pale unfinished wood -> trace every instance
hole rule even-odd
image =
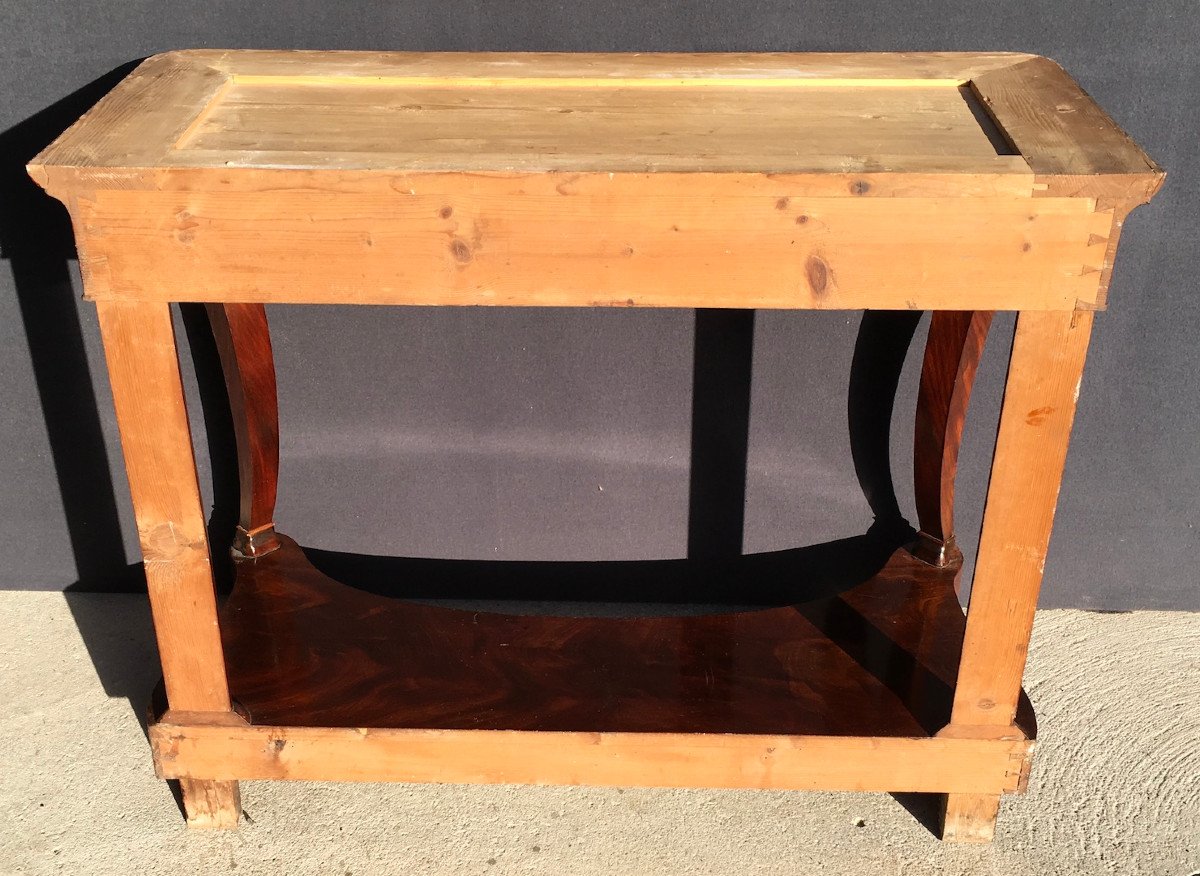
[[[1036,175],[1038,192],[1053,197],[1082,195],[1123,200],[1134,204],[1147,202],[1160,188],[1166,174],[1054,61],[1036,56],[988,72],[973,80],[970,86],[1001,125],[1006,136],[1026,159]]]
[[[1037,56],[998,53],[822,54],[465,54],[191,51],[152,56],[81,121],[33,160],[34,168],[91,167],[103,185],[104,169],[170,165],[357,168],[493,171],[521,169],[595,171],[679,170],[869,172],[1027,173],[1029,156],[996,154],[995,143],[1028,143],[1038,173],[1069,176],[1069,194],[1117,196],[1108,176],[1153,189],[1162,173],[1055,64]],[[1082,149],[1108,157],[1103,167],[1059,166],[1044,158]],[[970,105],[978,99],[986,103],[997,131],[984,135],[986,112]],[[1078,118],[1047,125],[1041,116],[1074,112]]]
[[[143,302],[105,302],[98,305],[98,315],[138,532],[167,700],[174,707],[204,713],[227,713],[231,707],[220,637],[209,550],[180,375],[175,336],[169,305]],[[241,814],[237,782],[183,781],[181,791],[189,824],[199,827],[235,827]]]
[[[161,165],[184,133],[194,126],[230,80],[243,76],[248,84],[386,82],[425,80],[448,86],[511,85],[522,81],[561,88],[561,83],[589,83],[610,88],[650,82],[655,87],[703,88],[732,81],[762,87],[849,83],[883,87],[915,85],[959,86],[982,71],[1014,63],[1030,56],[988,53],[838,54],[669,54],[310,52],[190,50],[163,53],[149,58],[86,116],[33,161],[37,164],[129,167]]]
[[[247,80],[237,77],[173,146],[171,163],[202,165],[218,160],[241,166],[267,163],[300,166],[352,159],[358,164],[415,171],[576,170],[607,172],[679,171],[764,172],[841,171],[848,160],[873,161],[880,170],[938,171],[958,163],[1023,173],[1029,168],[1019,156],[1000,156],[972,111],[973,94],[955,87],[895,86],[678,86],[651,80],[623,80],[619,86],[567,83],[548,91],[543,84],[425,84],[419,79],[341,83]]]
[[[1162,174],[1056,65],[1027,55],[454,55],[197,51],[153,56],[29,165],[33,176],[70,207],[90,299],[411,304],[801,308],[1102,309],[1117,219],[1161,182]],[[1090,135],[1088,154],[1112,156],[1086,164],[1059,159]],[[1041,122],[1065,101],[1086,124]]]
[[[1093,319],[1088,311],[1044,313],[1023,312],[1018,319],[992,467],[952,715],[952,725],[1009,725],[1015,716],[1031,631]]]
[[[105,302],[98,305],[99,321],[143,558],[167,698],[172,707],[203,712],[229,711],[230,704],[220,640],[205,521],[201,503],[170,309],[165,303]]]
[[[112,298],[447,305],[971,309],[1072,309],[1081,303],[1096,306],[1112,215],[1097,213],[1088,199],[996,199],[983,205],[971,198],[887,199],[794,196],[784,183],[768,180],[735,196],[723,195],[721,175],[626,175],[471,177],[444,175],[363,182],[356,193],[329,193],[302,186],[254,191],[152,192],[102,189],[78,206],[86,294],[96,300]]]
[[[995,826],[1001,799],[999,794],[978,794],[952,793],[945,796],[942,808],[942,839],[947,842],[968,843],[989,843],[994,839]]]
[[[199,829],[237,829],[241,816],[241,801],[238,781],[215,781],[185,778],[179,778],[180,790],[182,795],[188,827]]]
[[[287,77],[312,74],[319,65],[321,76],[383,78],[411,76],[449,80],[463,79],[564,78],[685,80],[726,79],[797,81],[929,81],[961,82],[988,71],[1012,65],[1036,56],[1013,52],[757,53],[678,53],[500,52],[450,53],[335,51],[200,50],[170,53],[232,75]]]
[[[1020,761],[1030,743],[1022,738],[1002,740],[879,737],[757,736],[710,734],[614,733],[287,727],[184,723],[171,712],[151,729],[157,769],[162,777],[200,776],[218,778],[554,784],[581,784],[614,786],[936,791],[1015,791],[1020,781]]]

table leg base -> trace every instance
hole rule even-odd
[[[180,785],[188,828],[203,829],[237,829],[241,816],[241,806],[239,785],[238,781],[205,780],[188,778],[180,778]]]
[[[942,825],[942,839],[947,842],[970,843],[989,843],[993,840],[1000,801],[1000,795],[982,794],[953,793],[944,795]]]

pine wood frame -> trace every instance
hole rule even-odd
[[[792,55],[491,55],[189,51],[153,56],[29,165],[34,178],[68,206],[74,221],[86,296],[97,304],[142,548],[170,709],[150,731],[159,775],[181,779],[190,824],[231,827],[239,820],[238,778],[581,783],[921,791],[946,793],[946,839],[987,840],[992,832],[1000,794],[1023,790],[1034,743],[1016,722],[1025,657],[1093,316],[1104,307],[1122,220],[1160,187],[1164,174],[1056,64],[1036,56],[1008,54]],[[258,726],[236,715],[231,699],[169,302],[208,301],[237,419],[243,498],[236,554],[248,564],[280,547],[272,522],[278,443],[273,369],[262,303],[479,304],[937,310],[922,378],[916,458],[922,539],[913,550],[934,566],[953,560],[953,478],[970,385],[992,310],[1019,311],[951,717],[942,731],[924,738]],[[602,89],[876,88],[903,89],[953,87],[978,104],[1010,148],[990,157],[920,153],[920,131],[896,144],[898,157],[812,158],[807,167],[756,166],[750,156],[723,164],[682,149],[636,170],[625,155],[589,155],[546,164],[428,157],[417,171],[392,156],[188,151],[236,82],[319,88],[350,81],[453,89],[514,86],[551,95],[563,87]],[[330,233],[315,239],[307,230],[319,220]]]

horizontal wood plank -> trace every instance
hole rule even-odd
[[[1017,737],[1002,740],[871,737],[811,737],[684,734],[375,729],[278,727],[225,724],[176,724],[170,713],[150,729],[157,771],[163,778],[271,779],[548,784],[642,787],[698,787],[997,793],[1018,791],[1025,757],[1034,743]]]
[[[1036,173],[1040,194],[1051,197],[1086,195],[1092,197],[1125,200],[1134,204],[1147,202],[1161,186],[1166,175],[1057,63],[1043,57],[1031,57],[1011,66],[990,71],[971,82],[971,87]]]
[[[564,54],[284,52],[197,50],[161,54],[148,59],[87,115],[31,162],[30,172],[55,195],[70,203],[72,177],[52,171],[72,167],[88,180],[83,189],[117,185],[122,171],[160,167],[238,168],[258,173],[282,167],[490,172],[526,170],[583,172],[680,171],[783,173],[912,173],[908,189],[933,196],[959,182],[969,195],[981,176],[1030,173],[1027,161],[1038,163],[1038,191],[1051,196],[1149,198],[1163,174],[1054,63],[1035,56],[1003,53],[795,54]]]
[[[340,166],[352,160],[355,166],[467,171],[584,169],[599,172],[718,170],[728,172],[838,172],[857,159],[879,170],[1027,172],[1023,159],[997,161],[997,150],[978,121],[972,93],[953,86],[829,86],[798,79],[801,89],[778,83],[741,87],[665,84],[653,79],[625,80],[612,87],[603,80],[568,80],[548,94],[544,80],[453,84],[408,80],[245,80],[236,77],[165,158],[170,165],[205,166],[232,162],[249,165]]]
[[[101,190],[79,204],[81,255],[88,297],[164,300],[382,304],[801,308],[1052,309],[1096,306],[1112,214],[1098,214],[1085,199],[885,199],[797,196],[784,181],[713,174],[445,176],[380,177],[354,194],[317,191],[300,183],[254,191],[161,191]]]
[[[180,63],[199,63],[230,75],[285,77],[312,75],[316,66],[324,76],[347,77],[501,78],[690,79],[703,78],[863,80],[947,80],[961,83],[984,72],[1008,66],[1034,56],[1021,53],[997,52],[722,53],[456,52],[434,53],[413,52],[225,50],[191,50],[173,53]]]

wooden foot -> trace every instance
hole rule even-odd
[[[241,807],[239,785],[237,781],[219,781],[182,778],[180,784],[188,827],[200,829],[237,829],[241,816]]]
[[[977,843],[988,843],[992,841],[1000,802],[1000,795],[953,793],[945,795],[942,822],[942,839],[946,842]]]

